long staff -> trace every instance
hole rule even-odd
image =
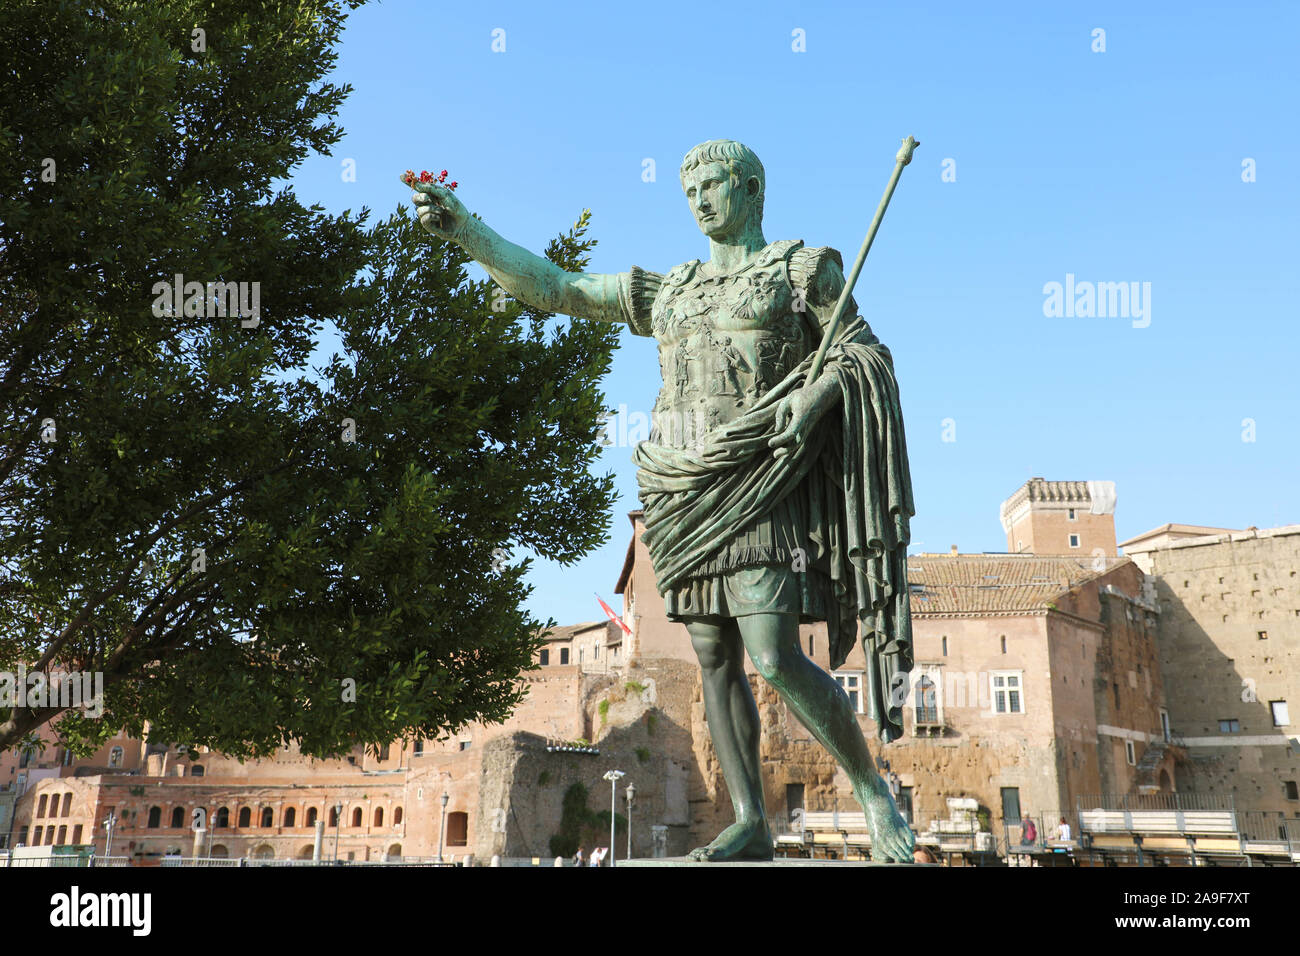
[[[852,269],[847,279],[806,380],[810,383],[816,380],[822,369],[826,355],[839,326],[854,287],[901,175],[903,168],[910,163],[914,150],[920,144],[910,136],[902,141],[902,145],[896,156],[896,164]]]

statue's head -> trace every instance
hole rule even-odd
[[[697,145],[686,154],[680,168],[681,183],[692,212],[702,232],[711,238],[721,240],[740,233],[748,226],[758,229],[761,225],[765,187],[764,169],[756,154],[741,143],[731,140],[712,140]]]

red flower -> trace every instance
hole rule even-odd
[[[428,183],[433,181],[433,175],[427,171],[422,171],[418,180],[422,183]]]
[[[458,185],[456,181],[452,181],[449,185],[449,188],[454,190],[457,186]]]
[[[441,181],[445,180],[447,175],[448,175],[447,170],[443,169],[439,176],[439,180]]]

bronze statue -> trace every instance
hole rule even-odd
[[[653,411],[651,436],[634,453],[646,526],[644,536],[670,619],[684,622],[700,662],[707,723],[735,808],[736,822],[690,856],[696,860],[769,859],[774,855],[760,772],[758,712],[743,667],[743,653],[847,773],[868,821],[875,860],[911,862],[914,838],[877,771],[847,696],[832,676],[805,656],[799,643],[799,623],[826,620],[833,668],[842,665],[860,629],[868,663],[866,693],[883,742],[902,735],[901,714],[912,658],[906,563],[909,517],[914,513],[899,398],[890,355],[856,312],[850,293],[899,175],[917,143],[909,138],[847,284],[838,251],[793,240],[766,241],[761,228],[766,176],[756,154],[738,142],[715,139],[692,148],[680,166],[681,183],[692,214],[711,247],[708,261],[692,260],[661,274],[635,267],[616,275],[572,274],[506,240],[470,214],[454,194],[436,185],[415,185],[420,222],[430,232],[460,245],[516,298],[545,311],[624,324],[658,342],[663,385]]]

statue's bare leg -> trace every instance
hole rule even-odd
[[[734,619],[698,618],[685,622],[701,667],[706,721],[732,800],[736,821],[709,844],[691,851],[689,858],[697,860],[772,859],[773,845],[764,805],[759,750],[760,729],[758,712],[744,667],[744,649]]]
[[[794,614],[764,613],[736,618],[744,644],[759,673],[777,689],[786,704],[847,772],[856,798],[865,812],[872,839],[872,858],[878,861],[911,862],[915,837],[897,809],[888,788],[879,777],[846,693],[828,673],[804,655],[799,643],[798,618]]]

